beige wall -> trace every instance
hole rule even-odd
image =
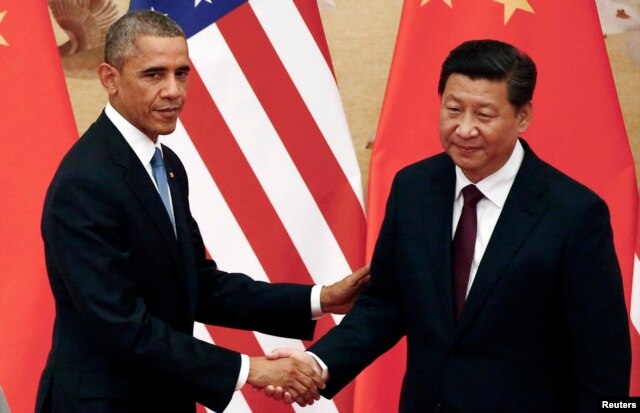
[[[627,52],[625,45],[625,34],[608,35],[605,41],[608,51],[619,100],[621,107],[630,144],[635,161],[636,175],[638,180],[640,172],[640,66],[632,61]]]
[[[356,152],[362,173],[363,187],[366,192],[367,185],[369,161],[371,149],[366,146],[373,138],[375,134],[393,51],[402,4],[402,0],[336,0],[336,8],[321,7],[321,14],[336,76],[343,102]]]
[[[337,79],[362,173],[365,186],[368,179],[368,165],[370,154],[367,144],[375,133],[389,68],[402,4],[402,0],[335,0],[336,7],[322,6],[321,13]],[[607,36],[606,42],[628,134],[636,165],[636,170],[640,170],[640,67],[634,64],[625,50],[624,34]],[[100,112],[106,102],[106,97],[95,78],[72,60],[65,59],[67,71],[73,75],[66,77],[79,132],[83,132]],[[115,0],[119,8],[123,13],[128,7],[128,0]],[[65,41],[65,35],[57,28],[57,36],[59,44]],[[87,57],[97,59],[100,55]]]

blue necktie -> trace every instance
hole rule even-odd
[[[152,173],[158,187],[159,193],[166,209],[169,217],[175,229],[175,225],[173,213],[169,197],[169,190],[166,172],[160,148],[156,147],[155,152],[151,161]]]

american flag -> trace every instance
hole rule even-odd
[[[187,36],[192,68],[189,81],[188,102],[173,135],[162,139],[164,143],[176,151],[186,166],[190,181],[190,200],[192,212],[200,226],[206,247],[221,269],[242,272],[262,281],[328,284],[360,267],[364,261],[365,224],[360,173],[333,72],[316,2],[303,0],[132,0],[131,9],[145,8],[168,14],[180,24]],[[261,354],[282,346],[304,349],[308,343],[251,332],[244,332],[197,324],[194,335],[198,338],[251,355]],[[277,404],[247,387],[235,393],[227,412],[267,411],[295,411],[297,407]],[[352,410],[351,393],[347,391],[332,400],[322,400],[303,411],[327,413]],[[337,322],[338,318],[326,315],[315,330],[317,338]]]

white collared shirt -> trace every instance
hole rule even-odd
[[[155,180],[152,173],[151,160],[155,152],[156,147],[162,150],[159,138],[155,143],[146,135],[129,122],[108,103],[105,109],[105,113],[121,134],[144,166],[155,185]]]
[[[524,150],[519,140],[518,140],[508,161],[497,171],[475,184],[485,197],[477,203],[477,235],[467,290],[467,295],[475,278],[476,273],[508,195],[524,157]],[[464,201],[461,192],[464,187],[472,183],[464,174],[460,168],[455,166],[456,178],[455,198],[453,210],[452,240],[461,214]]]

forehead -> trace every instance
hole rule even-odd
[[[126,60],[125,65],[148,66],[159,66],[161,67],[177,65],[178,66],[187,65],[189,61],[188,52],[188,48],[186,40],[182,36],[172,37],[140,36],[134,41],[132,52]]]
[[[454,73],[448,77],[442,96],[442,100],[451,99],[461,101],[467,101],[482,104],[487,104],[498,105],[509,104],[508,97],[508,86],[506,80],[496,81],[483,78],[479,78],[473,79],[465,75]]]

